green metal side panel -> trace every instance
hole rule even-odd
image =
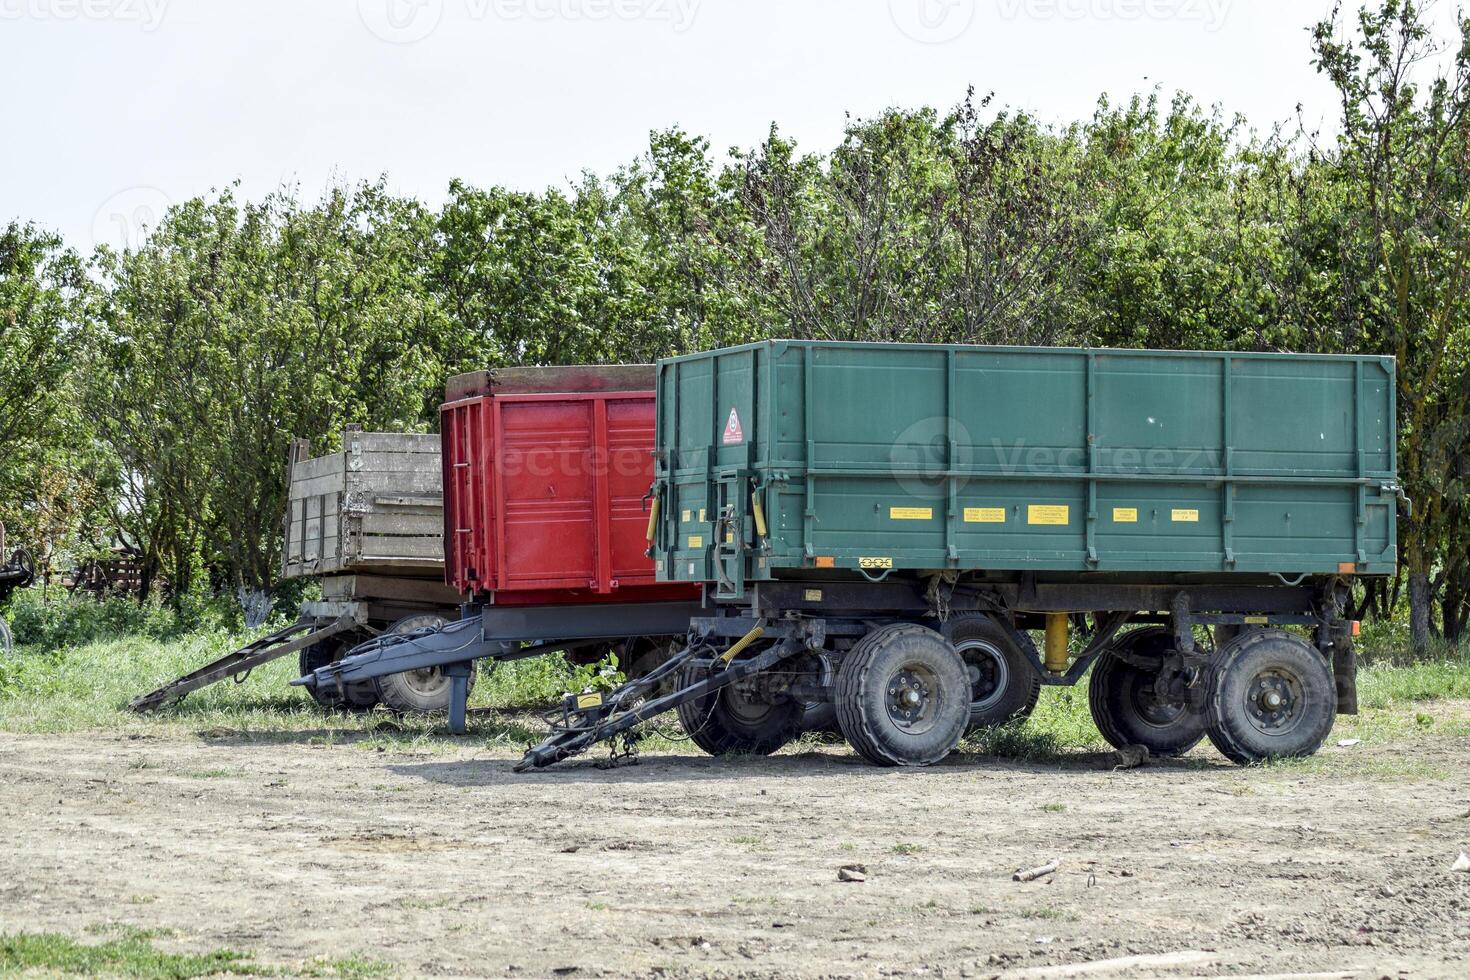
[[[655,552],[667,580],[717,582],[722,593],[792,568],[947,569],[1320,574],[1392,575],[1396,559],[1395,363],[1390,358],[1293,355],[770,342],[664,361],[659,364],[659,477],[664,509]],[[768,520],[767,536],[757,534],[753,509],[758,499]]]

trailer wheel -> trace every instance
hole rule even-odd
[[[1324,657],[1302,638],[1280,630],[1255,630],[1245,633],[1218,652],[1211,666],[1207,713],[1207,732],[1212,743],[1228,758],[1241,765],[1273,759],[1311,756],[1319,749],[1331,731],[1336,719],[1337,697],[1333,675]]]
[[[788,696],[772,691],[767,675],[758,674],[746,680],[726,687],[704,698],[684,703],[677,708],[677,714],[682,728],[694,743],[710,755],[771,755],[800,734],[804,706]],[[707,677],[707,667],[688,667],[681,673],[679,687],[684,688]]]
[[[1205,718],[1186,698],[1160,696],[1156,686],[1160,671],[1130,663],[1124,655],[1158,661],[1160,669],[1173,651],[1174,641],[1171,631],[1163,627],[1148,627],[1127,634],[1097,661],[1092,670],[1088,694],[1090,712],[1097,727],[1107,742],[1118,749],[1136,745],[1146,746],[1152,755],[1170,757],[1185,755],[1205,737]]]
[[[1042,684],[1027,658],[1034,658],[1034,653],[1022,649],[1007,630],[988,615],[955,617],[944,632],[964,662],[970,681],[971,701],[968,731],[1001,727],[1009,724],[1024,722],[1032,713],[1038,701]]]
[[[439,666],[376,678],[373,682],[379,702],[394,711],[405,714],[424,714],[442,712],[449,710],[451,680]],[[450,621],[438,613],[425,613],[400,620],[385,631],[386,635],[405,635],[419,630],[442,627]],[[468,680],[472,691],[475,677],[473,672]]]
[[[333,637],[303,649],[299,655],[298,662],[299,676],[308,676],[317,669],[338,661],[352,648],[363,641],[364,637],[356,633],[346,633]],[[344,700],[335,687],[321,687],[307,688],[312,698],[319,704],[326,708],[366,711],[374,707],[379,700],[375,684],[370,681],[347,684],[347,695]]]
[[[912,624],[892,624],[876,629],[853,646],[838,671],[835,696],[839,724],[851,747],[866,759],[880,766],[921,766],[935,764],[948,756],[957,746],[970,719],[971,683],[964,663],[951,643],[933,630]]]

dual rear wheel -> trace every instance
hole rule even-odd
[[[1014,634],[987,616],[957,617],[940,632],[912,623],[887,624],[867,634],[844,656],[832,684],[832,704],[838,729],[851,746],[867,760],[882,766],[914,766],[934,764],[950,754],[967,731],[1021,722],[1031,713],[1039,695],[1040,682],[1025,658],[1036,655],[1019,645]],[[815,665],[786,665],[779,674],[760,675],[678,708],[681,725],[694,742],[710,754],[771,754],[808,727],[813,708],[791,695],[777,677],[826,676],[831,669]],[[702,679],[696,673],[685,673],[685,685]]]
[[[1279,629],[1255,629],[1230,636],[1206,662],[1192,666],[1174,650],[1174,633],[1166,627],[1148,627],[1125,634],[1093,667],[1089,688],[1089,710],[1104,739],[1115,747],[1144,746],[1157,757],[1186,755],[1206,737],[1227,758],[1241,764],[1315,754],[1331,731],[1337,714],[1336,684],[1325,656],[1299,636]],[[967,731],[1022,722],[1035,707],[1041,684],[1028,651],[1016,639],[1016,634],[988,616],[952,620],[941,633],[914,623],[890,623],[868,633],[848,651],[837,670],[833,693],[837,725],[852,748],[869,761],[882,766],[925,766],[947,758]],[[771,675],[760,675],[679,708],[680,721],[695,743],[710,754],[771,754],[799,734],[808,709]],[[803,671],[787,666],[788,677]],[[685,684],[700,679],[686,674]]]
[[[1145,746],[1152,755],[1170,757],[1186,754],[1206,737],[1225,756],[1240,765],[1315,754],[1332,730],[1337,708],[1335,680],[1324,656],[1299,636],[1280,630],[1261,629],[1225,634],[1223,644],[1197,673],[1182,667],[1175,653],[1172,631],[1162,627],[1151,627],[1128,633],[1094,666],[1089,689],[1090,712],[1102,736],[1114,747]]]

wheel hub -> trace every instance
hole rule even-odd
[[[753,726],[762,723],[776,708],[768,694],[762,687],[759,678],[753,677],[730,686],[721,694],[725,708],[733,718],[742,723]]]
[[[1190,709],[1186,698],[1179,696],[1175,689],[1177,676],[1162,667],[1151,679],[1146,675],[1140,675],[1141,679],[1133,691],[1133,706],[1139,717],[1146,723],[1155,727],[1166,728],[1176,723]]]
[[[1288,671],[1274,668],[1260,672],[1248,686],[1246,698],[1246,713],[1252,725],[1263,734],[1278,736],[1292,731],[1302,719],[1303,691],[1300,679]]]
[[[448,685],[448,679],[439,668],[430,667],[405,672],[404,677],[409,687],[419,694],[430,696],[437,694]]]
[[[938,708],[937,681],[927,668],[917,665],[911,665],[901,670],[891,678],[887,687],[887,708],[889,716],[897,726],[911,732],[923,731],[931,725]]]
[[[974,708],[981,709],[989,708],[1003,696],[1009,683],[1009,666],[1003,655],[990,644],[979,641],[972,641],[958,645],[957,650],[963,658],[970,678],[972,703]]]

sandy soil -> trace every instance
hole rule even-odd
[[[1470,738],[1424,737],[1396,746],[1327,749],[1329,766],[1236,770],[1202,749],[1196,760],[1115,772],[1101,755],[1042,766],[963,758],[924,772],[871,769],[840,748],[757,761],[650,755],[639,766],[604,772],[585,763],[524,777],[510,773],[511,754],[464,746],[411,752],[312,743],[308,733],[288,744],[206,735],[188,738],[0,735],[0,931],[49,930],[81,936],[107,922],[176,930],[166,949],[238,949],[289,969],[317,957],[368,956],[410,975],[565,976],[1114,976],[1292,974],[1375,977],[1470,976],[1470,874],[1450,873],[1451,862],[1470,845]],[[1062,857],[1061,872],[1031,884],[1012,883],[1011,872]],[[842,865],[865,865],[866,882],[839,883]]]

